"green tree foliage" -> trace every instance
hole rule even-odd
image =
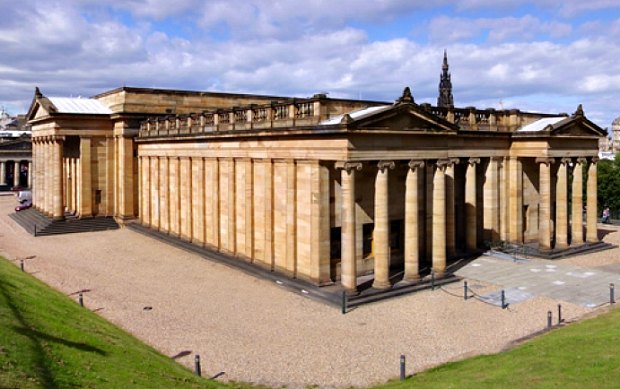
[[[620,154],[618,154],[613,161],[611,160],[601,160],[598,164],[598,175],[597,179],[598,187],[598,207],[601,211],[605,206],[609,207],[615,219],[620,213]]]

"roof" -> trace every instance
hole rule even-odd
[[[347,114],[353,119],[358,119],[365,116],[375,113],[388,108],[393,105],[385,105],[383,106],[375,106],[366,108],[359,110],[353,111]],[[344,115],[338,115],[331,118],[320,122],[320,125],[332,125],[340,123]]]
[[[77,98],[55,97],[47,97],[56,109],[58,113],[89,114],[111,114],[112,112],[109,108],[99,101],[94,99],[86,98]]]
[[[557,123],[567,118],[564,116],[559,116],[557,117],[542,118],[524,126],[517,130],[519,132],[534,132],[543,131],[548,126],[552,126]]]

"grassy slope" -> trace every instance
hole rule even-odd
[[[39,388],[205,388],[221,387],[225,385],[197,377],[190,371],[111,324],[30,276],[22,272],[14,265],[0,257],[0,387]]]
[[[509,351],[495,355],[477,357],[459,362],[451,363],[427,371],[401,382],[397,381],[381,387],[390,389],[411,387],[420,388],[528,388],[532,387],[555,388],[620,388],[620,310],[616,309],[593,319],[585,320],[551,332],[527,342]]]

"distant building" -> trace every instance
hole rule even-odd
[[[618,117],[612,122],[611,131],[611,151],[614,153],[619,153],[620,151],[620,117]]]
[[[449,264],[498,242],[536,245],[541,252],[560,251],[600,241],[597,234],[597,176],[598,142],[604,131],[585,117],[581,104],[572,115],[454,107],[446,53],[444,53],[438,106],[416,103],[408,87],[395,102],[331,99],[322,94],[300,98],[121,87],[87,99],[48,97],[36,90],[28,115],[34,135],[34,208],[53,219],[62,220],[68,212],[80,218],[113,215],[120,221],[134,220],[153,230],[264,268],[321,285],[339,282],[350,293],[359,288],[358,276],[374,274],[374,288],[391,289],[395,273],[411,283],[433,270],[437,278],[445,275]]]
[[[2,108],[0,108],[0,191],[5,191],[15,187],[30,187],[31,183],[30,169],[32,162],[32,146],[30,126],[26,121],[25,115],[11,116]]]

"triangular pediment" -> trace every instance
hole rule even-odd
[[[377,111],[365,116],[357,118],[350,123],[349,127],[359,129],[399,131],[442,132],[456,132],[458,128],[453,124],[440,117],[435,115],[428,111],[413,103],[398,103],[384,109]]]
[[[27,114],[26,115],[26,120],[28,121],[50,116],[50,114],[56,111],[56,109],[49,99],[41,94],[38,88],[36,88],[35,93]]]
[[[564,136],[574,136],[578,137],[589,136],[599,137],[607,135],[604,129],[603,129],[589,120],[584,116],[571,116],[562,121],[557,123],[550,128],[551,135]]]

